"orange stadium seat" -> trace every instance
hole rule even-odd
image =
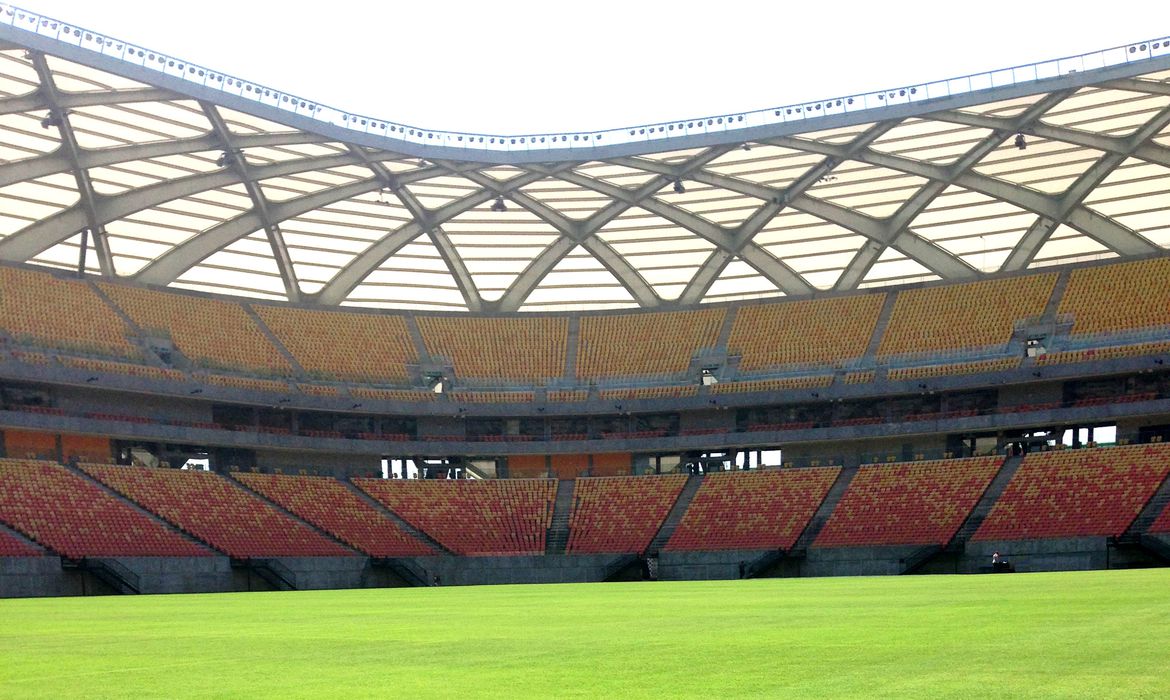
[[[1073,316],[1073,335],[1111,333],[1170,325],[1170,258],[1163,257],[1073,270],[1059,306],[1059,313]]]
[[[728,353],[742,355],[739,366],[742,371],[752,371],[788,365],[817,363],[830,366],[861,357],[867,348],[886,297],[884,292],[830,298],[744,306],[737,310],[728,342]]]
[[[292,366],[269,340],[239,302],[194,295],[158,291],[122,284],[99,282],[99,286],[146,334],[161,333],[171,339],[177,349],[192,362],[207,367],[283,376],[292,375]]]
[[[436,554],[428,545],[406,532],[393,521],[337,480],[329,477],[280,475],[253,473],[238,473],[233,476],[254,491],[353,547],[374,557],[425,556]]]
[[[396,480],[357,478],[352,482],[415,527],[421,530],[456,554],[471,556],[539,555],[544,553],[547,530],[550,526],[557,481],[548,479],[476,480]]]
[[[210,472],[152,468],[84,464],[80,467],[87,473],[185,531],[232,557],[240,559],[283,556],[352,556],[353,552],[279,511],[274,506],[247,492],[219,475]]]
[[[862,465],[813,544],[818,547],[867,546],[923,544],[947,544],[962,525],[1002,465],[1003,457],[975,457],[977,458]]]
[[[19,341],[26,340],[34,344],[70,351],[134,358],[141,357],[141,350],[128,340],[130,330],[114,310],[84,281],[59,278],[50,273],[0,266],[0,326]]]
[[[669,376],[686,372],[692,357],[701,349],[715,346],[726,312],[722,307],[690,311],[596,315],[583,316],[580,320],[576,374],[578,379]]]
[[[453,364],[456,375],[462,378],[481,380],[521,381],[542,385],[548,380],[564,376],[568,325],[568,317],[546,316],[526,318],[483,318],[440,316],[418,316],[417,322],[428,353],[449,358]]]
[[[569,524],[570,532],[566,553],[641,553],[649,546],[678,497],[688,478],[683,473],[658,476],[627,476],[584,478],[577,479],[574,486],[574,497]]]
[[[717,472],[706,476],[665,549],[695,551],[789,549],[794,545],[824,499],[840,473],[840,467],[808,468],[738,472]]]
[[[417,362],[417,354],[411,342],[405,318],[396,314],[311,310],[255,303],[254,308],[264,323],[297,360],[308,374],[317,378],[375,383],[403,383],[408,379],[407,364]]]
[[[15,537],[5,532],[0,531],[0,557],[22,557],[41,556],[45,554],[44,552],[19,540]]]
[[[1089,536],[1119,536],[1125,531],[1170,471],[1170,443],[1034,453],[1028,455],[972,539],[979,540],[1005,540]]]
[[[1042,315],[1051,296],[1057,277],[1057,273],[1046,273],[960,284],[939,285],[898,291],[889,322],[878,349],[879,356],[985,348],[1006,345],[1011,338],[1016,320]]]
[[[211,556],[211,551],[173,531],[161,523],[108,493],[95,484],[59,465],[45,461],[0,459],[0,521],[68,559],[91,556]]]

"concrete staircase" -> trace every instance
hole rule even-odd
[[[812,544],[827,521],[857,472],[859,467],[844,467],[819,507],[792,548],[791,552],[799,556],[807,551]]]
[[[647,553],[654,554],[660,551],[667,543],[687,510],[692,499],[701,485],[703,476],[699,474],[691,474],[659,530],[647,548]]]
[[[381,514],[394,522],[403,530],[409,534],[421,540],[436,550],[437,553],[446,554],[454,554],[449,549],[423,531],[416,528],[378,501],[367,494],[348,480],[343,480],[342,483],[360,498]]]
[[[567,546],[570,531],[569,524],[571,512],[574,501],[574,490],[575,480],[560,480],[558,483],[551,523],[546,536],[546,554],[553,555],[564,554]]]
[[[1023,460],[1023,456],[1014,456],[1007,458],[973,509],[947,546],[948,551],[960,548],[975,534],[1017,471]]]
[[[79,468],[68,463],[60,464],[70,472],[97,487],[119,501],[185,539],[219,553],[211,544],[194,536],[168,520],[140,505],[120,492],[88,474]]]
[[[875,325],[874,330],[869,343],[863,357],[874,357],[876,354],[889,323],[894,307],[897,294],[893,293],[888,293]]]
[[[1150,527],[1158,517],[1170,504],[1170,476],[1168,476],[1159,487],[1124,533],[1123,538],[1129,537],[1136,538],[1147,532]]]

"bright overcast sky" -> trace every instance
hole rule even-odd
[[[590,130],[762,108],[951,77],[1081,53],[1156,37],[1170,30],[1162,2],[1114,2],[1083,9],[1081,3],[1040,1],[892,2],[709,2],[426,2],[203,0],[183,3],[134,0],[17,0],[13,4],[342,110],[430,128],[511,134],[569,130]]]

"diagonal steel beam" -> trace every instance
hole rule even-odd
[[[87,169],[168,156],[216,150],[221,147],[216,135],[210,134],[186,139],[135,144],[79,152],[78,161],[82,167]],[[19,182],[68,171],[71,165],[68,156],[61,147],[54,151],[42,156],[24,159],[0,165],[0,187]],[[291,132],[279,134],[253,134],[233,136],[237,148],[272,147],[312,143],[322,143],[327,141],[321,137],[303,132]]]
[[[948,167],[949,174],[945,179],[930,180],[897,210],[887,221],[888,232],[886,240],[875,245],[867,244],[861,248],[843,271],[834,288],[840,290],[855,289],[887,248],[896,241],[901,241],[896,248],[907,255],[909,250],[919,249],[918,242],[909,228],[913,221],[944,191],[963,173],[970,169],[1003,143],[1011,135],[1033,124],[1044,114],[1072,94],[1072,91],[1060,91],[1047,95],[1013,118],[1006,120]]]
[[[1093,219],[1103,215],[1082,206],[1085,199],[1117,168],[1170,123],[1170,106],[1159,112],[1125,140],[1126,144],[1121,150],[1108,152],[1074,181],[1061,197],[1060,206],[1054,217],[1040,217],[1028,230],[1009,255],[1002,268],[1006,270],[1018,270],[1026,268],[1034,259],[1037,252],[1062,222],[1079,229],[1093,225]]]
[[[115,276],[113,261],[106,236],[105,227],[97,212],[96,197],[88,171],[80,165],[79,155],[82,151],[78,143],[66,110],[60,103],[60,94],[56,87],[54,78],[43,53],[29,51],[30,60],[41,84],[40,93],[48,106],[50,116],[46,118],[49,122],[54,122],[59,132],[62,144],[61,149],[70,162],[80,199],[79,206],[98,257],[100,271],[103,276]],[[83,244],[78,272],[84,272],[84,237]]]
[[[633,206],[629,199],[619,200],[611,198],[611,202],[582,222],[575,222],[573,241],[589,252],[622,284],[642,308],[658,307],[663,302],[633,265],[608,244],[595,235],[602,228]],[[559,238],[535,258],[517,279],[501,299],[501,310],[516,310],[545,276],[550,271],[576,247]],[[657,175],[632,191],[634,202],[651,196],[667,185],[676,177],[686,176],[729,151],[730,145],[707,149],[679,165],[667,167],[670,173]],[[551,177],[557,174],[555,170],[529,166]]]
[[[457,249],[440,226],[426,226],[425,232],[440,255],[452,276],[468,310],[472,312],[479,312],[483,310],[484,301],[479,293],[474,281]],[[391,172],[379,161],[371,160],[363,148],[350,144],[347,148],[366,165],[385,186],[393,193],[416,220],[425,225],[429,222],[430,214],[409,189],[402,186]]]
[[[58,93],[55,105],[64,110],[95,106],[189,99],[176,93],[157,88],[135,88],[124,90],[101,91],[74,93]],[[37,90],[26,94],[0,99],[0,115],[4,115],[31,112],[46,109],[50,106],[43,90]]]
[[[335,276],[314,298],[316,302],[326,305],[339,305],[361,281],[401,248],[426,230],[427,224],[412,220],[379,240],[360,254]],[[432,212],[428,225],[439,226],[455,216],[493,199],[495,194],[483,189],[448,203]],[[543,178],[543,174],[528,172],[499,184],[505,192],[510,192]]]
[[[834,168],[839,162],[834,158],[825,158],[788,186],[780,195],[770,198],[738,227],[734,234],[733,248],[738,256],[751,243],[755,235],[783,209],[788,201],[801,195]],[[697,304],[704,298],[711,287],[734,257],[730,252],[716,249],[695,274],[680,298],[681,304]],[[848,145],[850,152],[863,149],[894,127],[901,120],[888,120],[873,125],[853,139]],[[764,250],[758,250],[777,261],[771,265],[783,266],[787,272],[803,281],[802,277],[786,263]]]
[[[264,230],[284,287],[288,301],[295,303],[300,302],[300,291],[293,263],[280,230],[269,214],[267,199],[259,185],[252,175],[244,153],[234,141],[230,131],[216,107],[210,103],[201,101],[200,106],[212,127],[212,132],[222,144],[225,166],[233,171],[244,186],[253,204],[253,208]]]
[[[239,183],[235,173],[221,169],[166,181],[114,196],[98,196],[93,200],[99,221],[103,225],[132,214],[177,199]],[[85,225],[85,212],[81,207],[75,206],[30,225],[0,241],[0,260],[23,261],[75,233]],[[252,176],[258,180],[341,166],[354,164],[353,155],[343,153],[334,155],[297,159],[256,167],[251,170]],[[413,181],[434,177],[442,172],[438,169],[425,168],[404,174],[403,178]]]
[[[1056,218],[1061,205],[1058,197],[1051,196],[992,177],[969,170],[954,178],[954,184],[1008,203],[1043,217]],[[1098,215],[1080,206],[1069,212],[1066,223],[1114,250],[1126,255],[1136,255],[1154,252],[1156,248],[1128,228],[1110,218]],[[935,180],[947,179],[947,168],[899,156],[867,150],[854,156],[855,160]],[[801,148],[816,152],[837,153],[840,149],[830,144],[800,141],[784,137],[768,139],[768,142],[790,148]]]

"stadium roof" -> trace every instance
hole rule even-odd
[[[809,294],[937,279],[957,280],[1085,259],[1157,253],[1170,245],[1170,40],[1160,39],[1033,65],[765,110],[586,133],[492,135],[442,132],[344,112],[10,6],[0,9],[0,259],[76,269],[153,284],[314,304],[483,312],[678,306],[760,297]]]

